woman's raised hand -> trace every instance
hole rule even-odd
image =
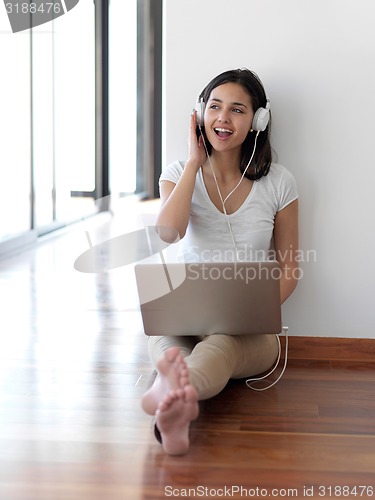
[[[198,171],[201,166],[205,163],[207,157],[206,152],[201,134],[198,139],[196,132],[197,125],[196,114],[196,110],[194,110],[191,116],[190,120],[189,143],[189,154],[187,163],[188,163]]]

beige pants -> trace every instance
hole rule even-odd
[[[204,337],[149,337],[148,345],[150,358],[155,368],[159,359],[163,356],[164,350],[178,345],[189,369],[189,381],[196,389],[200,400],[207,399],[216,395],[223,389],[231,378],[236,379],[250,377],[268,370],[275,363],[278,353],[278,344],[276,335],[251,335],[233,336],[216,334]]]

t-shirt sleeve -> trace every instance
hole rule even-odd
[[[298,199],[298,191],[296,182],[294,177],[288,170],[284,168],[283,171],[280,182],[278,196],[278,207],[277,211],[280,211],[292,202]]]
[[[175,161],[167,166],[162,172],[159,178],[159,186],[162,181],[170,181],[176,184],[180,178],[182,174],[183,168],[180,162],[179,161]]]

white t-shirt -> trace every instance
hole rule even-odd
[[[274,220],[276,213],[298,198],[297,186],[294,177],[286,168],[279,164],[273,162],[267,175],[254,182],[249,194],[239,209],[228,216],[232,230],[237,249],[234,246],[228,225],[227,216],[219,211],[211,201],[205,186],[201,168],[197,173],[195,186],[192,198],[189,224],[185,235],[180,243],[181,259],[187,262],[223,262],[239,260],[244,261],[255,261],[272,259],[273,237]],[[162,172],[159,182],[167,180],[177,184],[186,162],[174,161]]]

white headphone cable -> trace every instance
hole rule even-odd
[[[252,385],[256,382],[261,381],[269,377],[276,369],[278,367],[281,356],[281,344],[279,336],[277,334],[278,348],[278,356],[274,366],[271,371],[262,377],[250,378],[246,380],[246,385],[251,389],[259,392],[267,390],[272,387],[280,380],[284,373],[287,365],[288,353],[288,326],[283,326],[282,329],[285,334],[285,354],[284,365],[280,374],[276,380],[268,386],[261,388],[257,388]]]
[[[208,151],[202,130],[200,125],[198,125],[200,131],[204,146],[210,166],[214,179],[219,196],[222,204],[224,214],[225,214],[229,230],[233,244],[236,250],[236,257],[238,257],[238,249],[234,237],[229,217],[226,210],[225,203],[228,199],[239,186],[245,176],[246,172],[250,165],[255,153],[259,131],[257,131],[254,143],[253,151],[248,163],[238,183],[226,197],[227,198],[223,199],[218,183],[212,163]]]
[[[228,199],[238,187],[242,181],[245,175],[247,170],[250,165],[255,153],[258,135],[260,134],[258,130],[256,134],[253,151],[249,161],[239,181],[232,191],[223,200],[220,190],[213,166],[211,161],[201,127],[199,124],[198,126],[202,137],[203,143],[208,159],[217,189],[227,221],[232,241],[236,251],[236,256],[237,258],[238,251],[230,222],[230,220],[225,207],[225,203]],[[275,371],[279,364],[281,356],[281,344],[279,336],[276,336],[278,344],[278,357],[272,370],[262,377],[250,378],[246,380],[246,385],[251,389],[259,392],[267,390],[275,385],[281,378],[286,370],[288,355],[288,327],[283,325],[282,329],[285,334],[285,354],[284,365],[280,374],[274,382],[263,388],[257,388],[252,385],[256,382],[261,381],[267,378]]]
[[[255,153],[257,143],[257,139],[259,134],[259,132],[258,130],[255,137],[253,151],[249,161],[239,181],[232,191],[227,195],[223,202],[223,205],[231,195],[238,187],[242,181],[245,175],[247,170],[250,165]],[[215,180],[216,182],[216,178],[214,173]]]
[[[218,184],[217,180],[211,160],[208,151],[203,133],[200,125],[198,125],[201,135],[203,143],[206,153],[210,166],[214,179],[216,186],[222,205],[224,214],[225,214],[229,230],[233,244],[236,250],[236,258],[237,256],[238,250],[235,241],[230,222],[229,217],[226,210],[225,204],[225,200],[223,200]]]

